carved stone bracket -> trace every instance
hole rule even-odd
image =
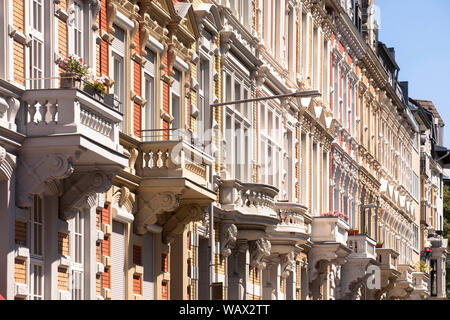
[[[61,154],[47,154],[44,156],[40,157],[36,155],[28,157],[26,156],[19,156],[18,177],[18,181],[27,181],[27,183],[22,183],[18,184],[16,191],[17,206],[23,208],[32,206],[32,195],[40,195],[47,191],[48,187],[54,190],[51,186],[59,181],[68,177],[73,173],[74,169],[69,156]]]
[[[139,194],[138,203],[138,211],[136,215],[135,226],[135,232],[141,236],[147,232],[146,225],[152,225],[158,223],[158,215],[159,215],[165,212],[170,212],[175,210],[179,205],[179,196],[171,192],[160,192],[162,193],[150,194],[145,193],[145,197],[143,194]]]
[[[201,219],[202,215],[205,211],[202,207],[196,204],[191,204],[182,206],[175,212],[171,214],[167,221],[163,226],[163,242],[167,244],[172,242],[175,236],[183,233],[185,227],[189,222],[196,221]]]
[[[292,250],[290,253],[284,254],[280,256],[281,270],[281,277],[285,279],[289,277],[290,273],[294,271],[295,269],[295,254]]]
[[[16,160],[15,156],[10,155],[4,148],[0,146],[0,181],[5,180],[9,180],[11,177],[14,170],[16,166]]]
[[[88,173],[78,174],[70,178],[66,183],[69,187],[65,191],[60,200],[60,219],[67,220],[73,217],[76,211],[84,207],[92,201],[89,201],[92,196],[96,196],[97,193],[106,193],[112,184],[113,173],[107,173],[98,170]]]
[[[257,240],[249,242],[250,248],[250,266],[254,268],[255,267],[259,270],[263,270],[266,266],[266,262],[263,261],[264,258],[270,256],[271,248],[271,244],[269,240],[262,238]]]
[[[18,99],[11,97],[1,97],[0,95],[0,125],[2,125],[12,130],[16,130],[15,119],[20,106],[20,103]]]
[[[223,224],[221,228],[221,250],[220,254],[224,257],[226,257],[230,256],[235,245],[237,238],[238,229],[237,229],[236,225],[232,224]]]

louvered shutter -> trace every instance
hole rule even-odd
[[[117,25],[115,23],[113,26],[115,30],[115,31],[114,35],[113,33],[114,39],[112,42],[112,48],[118,51],[121,55],[125,55],[125,31]]]
[[[145,300],[154,300],[154,270],[153,266],[154,262],[153,254],[154,256],[153,243],[153,234],[149,233],[144,236],[143,245],[144,243],[143,250],[143,264],[144,268],[143,283],[143,296]]]
[[[125,300],[125,229],[123,224],[113,221],[113,225],[111,239],[111,288],[112,300]]]

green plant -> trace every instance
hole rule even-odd
[[[98,92],[103,93],[104,93],[106,92],[106,88],[102,80],[99,79],[101,78],[97,78],[97,79],[93,81],[87,80],[84,84],[84,88],[91,88]]]
[[[417,272],[422,272],[427,273],[431,271],[432,269],[425,261],[421,260],[415,264],[414,267]]]
[[[81,58],[74,56],[71,55],[67,58],[66,58],[59,63],[59,65],[64,71],[72,73],[75,73],[80,76],[86,76],[88,73],[88,68]]]

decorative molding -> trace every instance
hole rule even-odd
[[[238,229],[237,229],[236,225],[232,224],[223,224],[221,227],[221,249],[220,253],[223,257],[227,257],[230,256],[235,245],[237,238]]]
[[[263,270],[266,266],[266,262],[263,261],[264,258],[270,256],[271,248],[271,244],[269,240],[262,238],[257,240],[249,242],[250,254],[250,266],[258,269],[259,270]]]

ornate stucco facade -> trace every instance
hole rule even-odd
[[[410,299],[444,298],[446,242],[442,237],[442,174],[445,157],[436,154],[434,146],[443,145],[436,108],[430,111],[425,102],[408,98],[407,84],[399,82],[394,50],[377,40],[377,23],[372,16],[373,1],[224,0],[220,1],[128,0],[1,1],[0,12],[5,18],[0,28],[0,41],[5,44],[0,53],[0,294],[9,299],[249,300]],[[65,86],[59,62],[70,55],[79,55],[97,76],[105,79],[106,93],[93,94],[84,87]],[[316,90],[321,97],[268,99],[264,97]],[[243,100],[238,104],[210,105]]]

